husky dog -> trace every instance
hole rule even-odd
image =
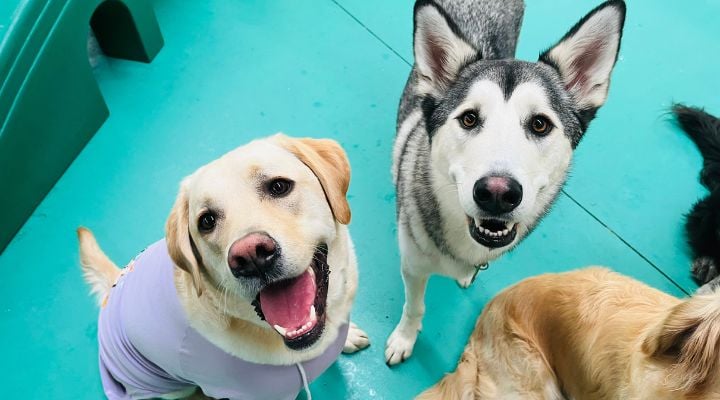
[[[678,104],[673,107],[673,111],[680,126],[697,146],[703,156],[704,164],[700,176],[701,183],[710,191],[709,195],[695,204],[687,216],[686,225],[686,231],[689,245],[693,254],[692,275],[701,285],[716,280],[720,286],[720,229],[720,119],[699,108],[689,107]]]
[[[468,287],[479,268],[509,250],[528,234],[550,207],[564,183],[573,152],[596,113],[606,100],[612,71],[619,51],[625,15],[625,3],[620,0],[607,1],[586,15],[553,47],[541,54],[537,63],[513,60],[524,8],[523,0],[419,0],[414,7],[414,50],[415,62],[400,102],[394,151],[393,177],[397,190],[398,230],[405,298],[401,320],[387,341],[385,355],[388,365],[400,363],[411,355],[424,312],[424,294],[429,275],[439,274],[455,278],[462,287]]]

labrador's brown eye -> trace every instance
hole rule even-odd
[[[276,178],[267,183],[267,191],[271,196],[276,197],[283,197],[287,195],[292,189],[294,185],[293,181],[283,178]]]
[[[208,211],[203,213],[200,217],[198,221],[198,230],[202,233],[208,233],[214,229],[216,225],[217,221],[217,216],[212,211]]]
[[[479,117],[477,113],[473,110],[468,110],[470,111],[466,111],[458,118],[463,128],[467,129],[471,129],[477,126],[479,122]]]
[[[554,127],[547,117],[540,115],[536,115],[531,118],[530,124],[530,128],[533,133],[540,136],[546,136],[551,132]]]

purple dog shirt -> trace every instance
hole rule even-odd
[[[303,387],[302,379],[297,365],[279,366],[252,363],[228,354],[207,340],[190,326],[178,300],[173,278],[174,265],[168,254],[165,239],[152,245],[139,255],[112,290],[100,314],[98,325],[99,359],[102,384],[106,395],[110,400],[151,398],[199,386],[206,395],[214,398],[266,400],[294,399]],[[302,363],[309,381],[314,380],[334,362],[340,353],[348,333],[348,324],[340,328],[337,338],[325,352],[316,358]]]

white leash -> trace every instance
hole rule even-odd
[[[303,385],[306,395],[307,400],[312,400],[312,396],[310,390],[307,378],[306,373],[301,363],[297,363],[296,366],[297,366],[300,373]]]

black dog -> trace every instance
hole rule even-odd
[[[710,191],[709,195],[695,204],[686,219],[686,230],[688,242],[694,257],[692,268],[693,277],[701,284],[706,284],[720,275],[720,119],[707,113],[702,109],[676,104],[672,110],[676,117],[679,125],[694,142],[703,156],[704,164],[700,176],[700,182]]]

